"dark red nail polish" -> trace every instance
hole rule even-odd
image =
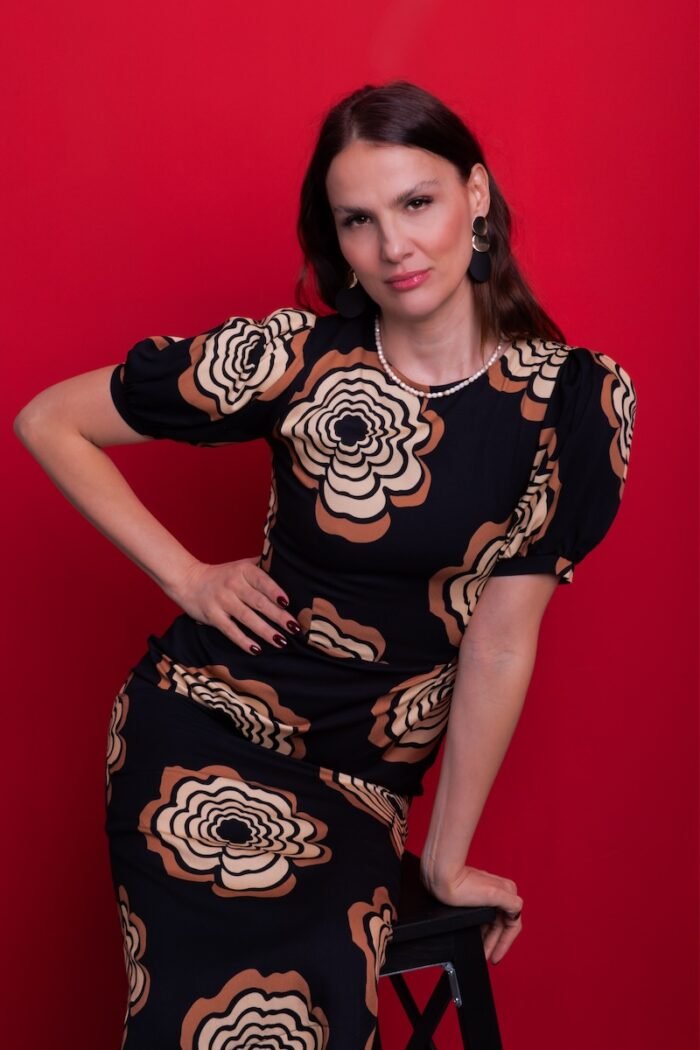
[[[254,643],[250,645],[251,652],[252,652],[256,654],[260,654],[262,652],[262,648],[258,644]]]
[[[287,644],[287,640],[281,634],[276,634],[272,636],[274,641],[278,646],[283,646]]]
[[[287,628],[294,633],[297,634],[301,632],[301,626],[294,621],[287,621]]]
[[[278,596],[276,600],[277,600],[278,604],[285,608],[287,608],[289,604],[288,600],[286,598],[282,596]]]

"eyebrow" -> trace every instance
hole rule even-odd
[[[422,180],[409,189],[401,193],[394,198],[391,203],[391,207],[398,207],[412,198],[428,187],[434,186],[440,183],[438,179]],[[366,213],[369,209],[358,207],[350,207],[341,205],[333,208],[333,212],[356,213]]]

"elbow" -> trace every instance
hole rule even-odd
[[[34,399],[26,404],[13,419],[13,431],[22,444],[30,450],[40,443],[43,435],[51,429],[50,415],[42,401],[41,395],[37,395]]]
[[[19,411],[13,421],[13,432],[24,445],[28,445],[29,435],[32,425],[32,419],[31,402]]]

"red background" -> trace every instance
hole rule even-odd
[[[294,230],[298,187],[321,116],[329,105],[355,86],[399,76],[417,81],[458,109],[482,140],[488,162],[514,211],[517,249],[526,275],[571,342],[609,353],[629,370],[638,389],[639,411],[625,500],[610,535],[556,594],[545,615],[537,667],[520,725],[485,810],[470,856],[473,864],[515,879],[526,903],[523,933],[492,976],[506,1048],[694,1048],[697,913],[695,644],[696,510],[697,209],[695,8],[688,0],[666,5],[606,0],[465,5],[457,0],[354,1],[352,5],[193,3],[38,2],[14,4],[13,23],[0,44],[10,139],[4,151],[3,382],[7,611],[2,745],[4,962],[4,1045],[16,1047],[118,1048],[126,990],[102,824],[104,747],[112,697],[152,631],[162,631],[178,610],[73,510],[11,434],[10,419],[39,389],[70,375],[120,361],[132,342],[152,333],[194,334],[236,313],[258,316],[291,302],[299,259]],[[267,501],[268,455],[263,443],[211,451],[157,442],[113,455],[146,502],[198,557],[221,561],[258,553]],[[399,1047],[407,1030],[388,982],[380,983],[381,1013],[386,1050]],[[413,808],[409,848],[421,851],[438,768]],[[445,1022],[441,1046],[457,1045],[454,1022]]]

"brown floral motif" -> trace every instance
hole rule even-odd
[[[111,779],[113,774],[123,767],[126,756],[126,743],[121,733],[125,724],[129,708],[129,698],[126,691],[133,675],[129,675],[117,694],[112,707],[107,738],[107,748],[105,772],[106,782],[106,795],[107,803],[111,802],[112,788]]]
[[[595,361],[609,372],[604,378],[601,399],[602,407],[614,432],[610,446],[610,460],[613,471],[620,480],[619,496],[622,498],[627,472],[636,411],[636,393],[630,376],[622,367],[605,354],[598,353],[593,355]]]
[[[245,738],[264,747],[295,758],[302,758],[307,751],[302,735],[308,731],[311,723],[280,703],[277,692],[264,681],[234,678],[224,665],[209,665],[202,667],[193,667],[179,664],[163,653],[157,667],[161,675],[159,686],[164,689],[171,689],[194,700],[205,707],[224,712]]]
[[[372,542],[385,534],[391,525],[391,507],[418,506],[426,500],[432,477],[423,459],[438,445],[445,428],[440,415],[425,407],[427,401],[400,388],[374,364],[366,351],[359,347],[347,354],[329,350],[313,367],[302,390],[292,396],[288,410],[278,427],[279,435],[289,444],[296,476],[306,487],[317,491],[315,518],[324,532],[341,536],[355,543]]]
[[[193,771],[179,766],[166,767],[161,777],[160,796],[146,805],[141,814],[139,829],[146,837],[148,848],[160,855],[166,870],[173,877],[189,881],[211,883],[211,890],[220,897],[279,897],[288,894],[296,884],[295,868],[326,863],[331,859],[332,850],[322,843],[328,829],[323,821],[297,809],[297,798],[292,792],[245,780],[234,768],[212,765]]]
[[[501,557],[524,556],[530,545],[544,534],[556,510],[561,488],[557,450],[557,435],[554,427],[542,428],[528,485],[511,515],[502,522],[487,521],[480,526],[471,537],[461,565],[445,567],[435,574],[429,582],[429,601],[431,612],[443,621],[449,641],[458,647],[496,561]],[[566,559],[560,559],[555,570],[565,582],[571,582],[574,566]]]
[[[447,723],[457,667],[455,659],[402,681],[374,703],[371,712],[375,720],[368,740],[383,750],[382,761],[416,763],[433,751],[439,737]]]
[[[385,960],[387,948],[393,937],[393,925],[397,917],[397,912],[386,887],[380,886],[375,889],[371,903],[359,901],[352,904],[348,909],[348,918],[353,942],[361,949],[365,956],[366,964],[366,982],[365,999],[368,1010],[376,1018],[378,1014],[378,983],[380,972]],[[374,1037],[374,1028],[365,1046],[365,1050],[371,1050]]]
[[[145,924],[131,909],[128,896],[125,886],[119,886],[117,894],[120,919],[123,941],[123,951],[128,983],[128,994],[127,1017],[136,1015],[143,1007],[147,1001],[150,989],[150,975],[141,960],[145,953],[147,941]]]
[[[500,557],[524,556],[532,545],[545,534],[556,511],[562,487],[559,475],[558,438],[555,427],[547,427],[540,432],[539,443],[527,488],[517,504],[509,523],[505,544],[500,551]]]
[[[357,621],[341,617],[334,605],[325,599],[316,596],[312,601],[312,605],[301,610],[297,617],[304,631],[308,644],[322,650],[335,657],[357,659],[373,662],[379,662],[387,644],[381,633],[375,628],[361,624]]]
[[[271,483],[266,520],[264,526],[264,532],[263,545],[259,561],[260,567],[269,573],[271,563],[272,553],[272,545],[270,539],[271,532],[276,522],[278,507],[278,498],[276,476],[273,467],[271,478]]]
[[[298,971],[274,972],[266,976],[251,967],[234,975],[212,999],[200,998],[194,1002],[183,1019],[180,1043],[181,1050],[251,1050],[266,1048],[284,1050],[325,1050],[329,1036],[329,1024],[325,1013],[320,1007],[312,1005],[310,987]]]
[[[233,316],[213,332],[205,333],[193,339],[189,349],[191,365],[179,378],[178,387],[185,401],[206,413],[213,422],[241,409],[253,399],[273,400],[290,384],[303,366],[302,349],[316,320],[313,314],[287,309],[275,311],[260,322],[246,317]],[[160,348],[167,346],[171,340],[163,337],[151,340]]]
[[[560,369],[566,359],[571,348],[559,342],[521,338],[513,341],[498,360],[496,369],[489,369],[487,373],[491,385],[500,391],[508,393],[522,393],[521,404],[521,415],[528,420],[539,421],[543,419]]]
[[[384,786],[375,784],[349,774],[320,766],[320,778],[330,787],[340,792],[352,805],[370,815],[389,828],[392,845],[399,859],[403,856],[408,829],[408,816],[410,801],[408,797],[393,792]]]

